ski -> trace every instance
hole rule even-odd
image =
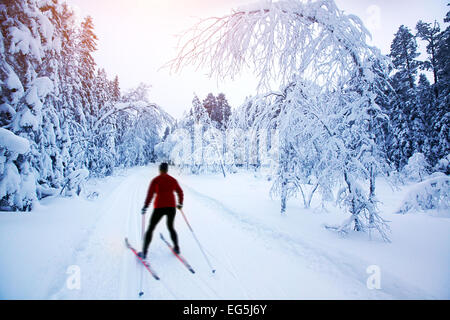
[[[149,263],[141,258],[142,257],[139,257],[137,252],[130,244],[127,237],[126,239],[125,237],[125,243],[128,249],[130,249],[138,259],[150,273],[156,280],[160,280],[159,276],[153,271]]]
[[[160,233],[160,236],[163,241],[164,241],[171,251],[182,263],[190,272],[195,273],[194,269],[191,267],[185,259],[185,258],[181,256],[182,255],[176,253],[173,249],[173,248],[164,237],[162,233]]]

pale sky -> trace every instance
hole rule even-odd
[[[175,36],[188,28],[200,18],[204,18],[214,15],[224,15],[230,13],[231,9],[253,1],[248,0],[67,0],[68,4],[74,5],[81,16],[91,15],[94,21],[95,31],[98,38],[98,50],[93,55],[99,67],[105,68],[110,78],[118,74],[122,89],[132,88],[142,82],[152,85],[149,96],[151,101],[156,103],[173,116],[177,118],[190,107],[194,92],[203,100],[209,92],[217,93],[224,92],[232,108],[238,107],[244,100],[246,96],[254,95],[256,91],[256,81],[250,73],[243,75],[233,81],[229,79],[207,79],[205,71],[184,70],[178,74],[170,74],[167,69],[160,70],[161,66],[176,55],[177,40]],[[338,7],[346,12],[359,16],[372,34],[372,44],[380,48],[383,53],[388,53],[392,39],[399,26],[403,24],[414,30],[418,21],[432,22],[436,19],[443,27],[443,18],[448,10],[448,0],[335,0]]]

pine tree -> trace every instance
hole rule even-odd
[[[44,115],[54,115],[53,105],[46,103],[46,98],[53,90],[53,83],[47,75],[52,66],[54,53],[53,48],[53,33],[49,31],[50,21],[39,9],[38,5],[33,1],[13,1],[0,6],[2,46],[2,60],[0,64],[1,102],[3,113],[9,114],[9,120],[3,122],[9,135],[25,138],[28,142],[28,152],[17,153],[6,146],[0,146],[2,156],[6,157],[7,166],[1,169],[0,175],[6,175],[16,181],[16,188],[3,189],[0,195],[0,202],[2,207],[7,206],[14,210],[30,210],[37,199],[38,182],[42,180],[53,180],[54,176],[47,171],[52,171],[52,165],[49,160],[50,155],[56,156],[57,152],[55,144],[52,119],[44,119]],[[2,179],[9,179],[5,176]],[[46,144],[49,148],[45,149]]]
[[[217,100],[215,96],[211,93],[209,93],[205,99],[203,101],[203,106],[207,111],[210,118],[212,117],[213,110],[216,109],[217,105]]]
[[[201,121],[205,120],[205,118],[207,115],[207,111],[203,104],[200,101],[197,95],[195,93],[192,102],[192,109],[191,109],[194,116],[195,122],[198,123]]]
[[[120,101],[121,97],[120,87],[119,83],[119,79],[117,75],[116,75],[112,83],[111,84],[111,89],[112,101],[116,102]]]
[[[79,37],[79,42],[80,68],[80,74],[84,76],[86,80],[87,79],[94,79],[95,68],[96,64],[92,56],[92,53],[97,50],[96,46],[96,42],[98,39],[94,32],[94,27],[92,17],[87,16],[81,24],[81,27]]]
[[[425,74],[420,74],[419,79],[417,90],[417,102],[421,111],[422,116],[424,125],[424,133],[423,131],[425,141],[422,149],[427,158],[430,158],[431,154],[432,136],[434,134],[432,120],[433,114],[436,104],[436,100],[433,91],[432,86],[429,81]]]
[[[231,115],[231,109],[225,96],[222,92],[217,97],[216,99],[217,105],[215,109],[213,109],[212,113],[211,118],[218,123],[220,129],[225,130],[227,126],[227,123]]]
[[[417,44],[414,36],[406,26],[401,25],[398,30],[391,45],[391,51],[390,56],[395,67],[398,71],[398,75],[397,77],[401,85],[407,84],[412,90],[415,86],[415,79],[420,62],[415,59],[420,55],[417,51]],[[406,90],[402,87],[399,87],[399,89]]]
[[[397,168],[402,168],[415,151],[420,152],[417,148],[420,143],[414,137],[413,121],[415,127],[424,125],[418,115],[420,112],[416,99],[416,86],[415,82],[420,62],[416,59],[419,55],[415,38],[408,28],[402,25],[396,33],[391,45],[391,51],[390,56],[396,71],[392,77],[392,86],[395,91],[391,96],[391,110],[390,114],[392,122],[393,132],[393,143],[389,151],[389,158],[394,161]]]
[[[95,72],[96,64],[91,54],[96,50],[96,43],[97,37],[94,32],[93,19],[88,15],[81,24],[78,36],[78,60],[79,67],[77,72],[81,77],[81,90],[82,105],[79,107],[87,122],[85,126],[92,126],[94,120],[92,119],[97,115],[98,109],[97,111],[98,105],[94,98],[95,78]],[[92,163],[88,165],[92,167]]]
[[[422,21],[419,21],[416,26],[417,32],[417,36],[421,39],[427,42],[426,50],[429,55],[428,61],[424,64],[425,69],[433,71],[434,84],[438,84],[438,77],[437,52],[437,47],[439,43],[440,29],[439,25],[436,20],[432,26],[431,23],[426,23]],[[438,91],[435,85],[435,91],[436,99],[438,96]]]
[[[425,41],[428,55],[428,59],[424,64],[425,69],[433,71],[434,84],[429,84],[424,77],[419,80],[419,86],[417,94],[418,99],[424,114],[425,120],[426,147],[422,152],[424,153],[428,162],[434,167],[441,159],[446,159],[450,151],[449,141],[448,141],[450,121],[450,115],[448,108],[450,101],[449,95],[450,69],[448,62],[450,55],[450,26],[441,32],[439,24],[435,21],[434,24],[419,21],[417,24],[417,34],[419,38]],[[446,23],[450,22],[449,16],[450,10],[444,20]]]

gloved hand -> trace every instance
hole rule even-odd
[[[177,207],[177,209],[182,209],[183,205],[182,204],[178,204]]]
[[[142,209],[141,214],[144,215],[146,214],[147,208],[145,207],[143,208]]]

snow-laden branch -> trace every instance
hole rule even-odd
[[[404,214],[412,210],[438,210],[444,212],[449,212],[450,204],[450,178],[444,174],[435,174],[424,181],[417,183],[409,190],[396,213],[402,213]]]
[[[149,103],[142,101],[133,101],[131,102],[122,102],[114,104],[112,108],[111,108],[100,117],[94,124],[93,128],[94,132],[95,132],[102,123],[107,119],[113,115],[119,113],[117,112],[125,111],[129,111],[133,110],[137,112],[144,112],[149,108],[157,108],[156,104]]]
[[[281,0],[277,2],[262,1],[246,8],[242,8],[222,17],[213,17],[202,20],[180,36],[178,56],[166,65],[176,72],[187,66],[205,67],[210,71],[209,75],[221,79],[229,76],[233,78],[245,67],[252,68],[259,81],[259,88],[268,88],[270,80],[279,79],[286,85],[294,74],[305,75],[325,85],[335,84],[341,76],[364,72],[364,61],[370,56],[379,54],[377,49],[367,45],[366,39],[371,36],[358,17],[345,14],[337,8],[333,0],[304,1],[294,0]]]
[[[28,140],[22,137],[18,136],[9,130],[2,128],[0,128],[0,150],[5,149],[6,151],[13,152],[17,154],[24,154],[28,152],[30,148],[30,144]]]

